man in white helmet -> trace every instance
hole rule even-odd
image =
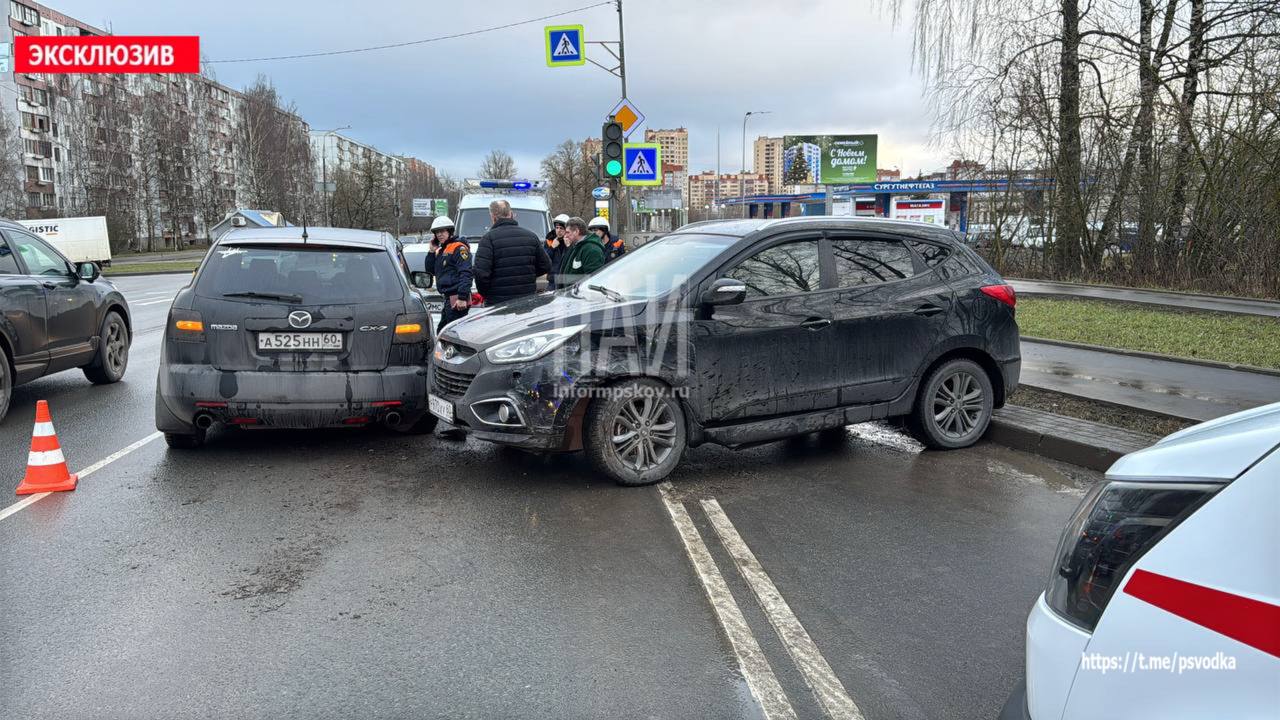
[[[606,263],[621,257],[626,251],[624,241],[620,238],[611,237],[608,220],[600,215],[591,220],[587,229],[597,236],[605,249]]]
[[[551,262],[551,270],[547,275],[549,288],[555,288],[555,272],[558,267],[566,248],[564,240],[565,229],[570,218],[567,214],[562,213],[553,218],[553,228],[547,233],[545,250]]]

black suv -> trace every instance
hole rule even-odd
[[[399,242],[385,233],[340,228],[240,228],[227,233],[208,251],[191,284],[176,295],[169,315],[159,370],[155,412],[157,429],[163,431],[170,448],[192,448],[203,444],[208,429],[216,423],[233,426],[289,428],[346,427],[380,423],[401,431],[430,432],[437,420],[426,412],[428,361],[433,331],[422,298],[410,285]]]
[[[698,223],[639,248],[572,287],[477,312],[444,328],[433,352],[432,412],[482,439],[540,451],[585,449],[594,466],[623,485],[657,482],[675,469],[686,447],[706,442],[740,447],[878,418],[904,417],[918,438],[932,448],[961,448],[976,442],[1019,379],[1020,351],[1012,288],[952,232],[923,224],[872,219],[828,217]]]
[[[100,278],[100,269],[91,261],[75,265],[49,244],[12,221],[0,220],[0,420],[7,414],[13,387],[65,369],[81,368],[89,380],[96,384],[117,383],[123,376],[127,367],[131,333],[130,316],[125,299],[110,281]]]

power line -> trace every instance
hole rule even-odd
[[[359,53],[424,44],[465,37],[507,29],[534,23],[603,6],[614,6],[613,0],[608,0],[586,6],[520,21],[458,33],[411,41],[352,49],[277,56],[216,60],[205,60],[204,64],[217,64],[272,61],[278,60],[301,59]]]

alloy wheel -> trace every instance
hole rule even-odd
[[[126,361],[127,345],[122,326],[117,322],[112,322],[109,326],[106,344],[106,364],[113,374],[122,372]]]
[[[981,385],[968,371],[957,371],[948,375],[938,384],[932,403],[935,423],[940,431],[945,435],[952,438],[962,438],[971,433],[981,420],[983,409],[983,393]]]
[[[643,472],[661,465],[673,452],[676,439],[676,427],[671,407],[667,399],[650,395],[628,399],[618,410],[613,420],[611,432],[611,439],[614,451],[621,462],[629,468],[638,472]]]

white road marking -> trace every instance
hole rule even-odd
[[[133,302],[129,304],[132,306],[144,306],[172,302],[173,298],[171,297],[167,297],[156,300],[152,300],[141,302]]]
[[[863,715],[750,549],[742,539],[716,500],[702,499],[701,504],[723,545],[754,592],[767,617],[821,705],[832,720],[863,720]]]
[[[164,435],[161,431],[157,431],[96,462],[76,474],[82,480],[89,475],[101,469]],[[46,492],[31,495],[7,507],[0,511],[0,521],[35,503],[51,494]]]
[[[752,633],[715,562],[683,505],[671,497],[671,485],[665,482],[658,486],[661,497],[683,542],[687,554],[701,582],[719,622],[729,640],[741,670],[752,693],[760,704],[765,717],[771,720],[791,720],[797,716]]]

